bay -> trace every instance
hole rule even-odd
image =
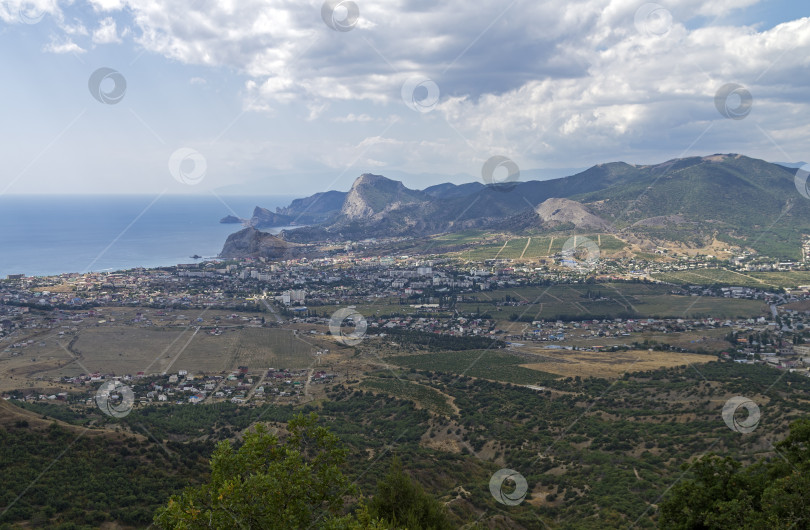
[[[195,262],[190,256],[214,257],[220,252],[228,235],[241,229],[240,224],[222,224],[218,221],[229,214],[248,219],[257,205],[273,210],[278,206],[287,206],[294,197],[280,196],[257,196],[169,195],[157,196],[135,195],[124,196],[80,195],[36,195],[14,196],[0,196],[0,278],[21,273],[30,276],[52,275],[60,273],[117,270],[139,267],[153,267]],[[277,234],[280,228],[265,230]]]

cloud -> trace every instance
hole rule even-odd
[[[53,38],[50,43],[44,46],[43,51],[57,54],[76,53],[84,53],[87,51],[82,48],[71,40],[58,40]]]
[[[47,15],[55,15],[61,13],[55,1],[49,0],[5,0],[0,5],[0,19],[7,23],[14,24],[37,24]]]
[[[321,18],[321,0],[241,0],[237,2],[200,2],[196,0],[89,0],[99,19],[92,42],[120,42],[115,20],[128,29],[138,47],[181,63],[226,69],[240,75],[244,110],[276,114],[284,107],[297,109],[302,128],[338,124],[366,124],[366,139],[344,140],[330,130],[329,144],[320,143],[314,158],[330,167],[344,167],[356,160],[418,170],[432,170],[430,164],[476,173],[475,167],[495,153],[515,158],[521,167],[576,166],[620,158],[630,161],[654,161],[695,151],[708,153],[724,149],[755,154],[778,153],[778,159],[807,158],[804,145],[809,128],[801,118],[810,110],[805,88],[810,77],[810,18],[789,21],[769,29],[727,25],[728,16],[762,0],[668,0],[664,9],[633,0],[574,0],[564,3],[443,0],[356,0],[361,17],[352,31],[333,31]],[[724,120],[713,104],[718,87],[731,82],[743,84],[755,98],[752,113],[744,120]],[[412,113],[400,100],[403,82],[416,75],[434,80],[441,96],[433,113]],[[85,51],[71,39],[50,43],[48,52]],[[404,123],[388,133],[381,132],[389,115],[405,115]],[[62,24],[65,32],[80,34],[76,21]],[[65,18],[54,5],[48,4],[56,17]],[[16,14],[0,10],[3,20]]]
[[[592,162],[620,152],[656,150],[656,156],[665,149],[685,149],[718,120],[726,144],[744,132],[760,141],[766,140],[761,133],[750,130],[756,126],[773,131],[802,126],[794,116],[805,115],[809,109],[806,96],[786,87],[803,85],[808,81],[807,66],[810,53],[810,18],[779,25],[768,31],[757,32],[751,28],[713,27],[689,31],[676,24],[665,37],[653,38],[630,34],[613,45],[591,56],[587,75],[582,77],[533,80],[503,94],[492,94],[477,98],[466,96],[445,99],[437,108],[478,150],[499,149],[543,159],[585,157]],[[746,86],[754,97],[754,111],[746,122],[724,122],[712,103],[716,91],[726,82],[738,82]]]
[[[358,114],[351,113],[345,116],[332,118],[332,121],[339,123],[354,123],[371,122],[376,120],[369,115],[364,113],[358,115]]]
[[[121,10],[124,6],[125,2],[121,0],[89,0],[89,2],[92,6],[94,10],[101,12]]]
[[[111,17],[107,17],[102,19],[98,28],[93,32],[92,41],[97,44],[121,43],[121,39],[118,35],[115,21]]]

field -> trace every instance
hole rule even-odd
[[[725,339],[729,331],[726,326],[714,329],[698,328],[692,331],[663,333],[657,332],[634,333],[629,337],[622,336],[614,337],[595,337],[586,332],[582,333],[577,330],[571,330],[566,335],[565,340],[554,343],[563,346],[571,346],[583,348],[622,346],[629,343],[649,341],[651,343],[667,344],[679,348],[717,353],[728,349],[730,345]],[[583,333],[587,337],[582,337]]]
[[[666,294],[668,287],[660,285],[617,283],[618,284],[560,285],[548,287],[532,287],[484,292],[477,295],[480,301],[456,304],[459,311],[474,312],[480,307],[481,311],[490,311],[496,319],[505,320],[512,314],[535,320],[553,320],[564,317],[586,317],[590,315],[601,318],[615,318],[620,316],[685,318],[709,315],[719,318],[753,317],[767,314],[767,307],[759,301],[712,297],[682,296]],[[506,297],[530,303],[511,307],[491,307],[486,304],[504,300]],[[593,298],[588,298],[589,290]]]
[[[682,283],[698,285],[725,284],[729,285],[764,289],[775,288],[793,288],[803,285],[810,284],[810,271],[753,272],[740,272],[723,269],[702,269],[696,270],[676,271],[652,274],[655,279],[673,283]]]
[[[107,323],[103,325],[83,327],[73,335],[59,336],[44,334],[38,337],[34,344],[24,349],[3,353],[0,359],[0,390],[20,387],[20,379],[29,381],[28,386],[50,387],[49,379],[95,372],[120,374],[153,373],[186,370],[190,373],[216,373],[233,370],[238,366],[247,366],[252,369],[283,368],[297,369],[309,367],[316,358],[313,354],[324,346],[290,329],[247,327],[225,328],[221,335],[216,336],[195,327],[142,328],[128,325]]]
[[[448,401],[448,398],[435,389],[405,380],[392,377],[370,377],[363,380],[360,385],[362,388],[386,393],[402,399],[413,401],[422,407],[443,415],[449,415],[456,412]]]
[[[195,328],[184,330],[145,330],[126,327],[89,329],[81,333],[73,348],[81,357],[82,362],[89,370],[112,371],[119,373],[133,373],[144,371],[148,373],[172,371],[184,369],[191,373],[202,372],[219,372],[231,370],[241,365],[256,368],[284,367],[289,368],[305,368],[311,364],[316,347],[305,342],[293,334],[292,330],[253,328],[230,330],[217,337]]]
[[[472,260],[499,259],[524,259],[529,260],[548,257],[561,252],[564,244],[571,236],[564,233],[558,236],[522,237],[515,238],[511,237],[502,238],[498,241],[487,242],[459,252],[457,257]],[[609,255],[625,248],[625,243],[613,235],[605,234],[589,234],[573,236],[580,240],[586,237],[596,243],[602,255]],[[476,241],[468,237],[456,239],[452,242],[465,243],[472,243]]]
[[[550,374],[526,368],[522,366],[526,361],[523,357],[497,351],[483,350],[469,350],[471,351],[451,352],[398,356],[390,357],[385,360],[403,367],[429,371],[445,372],[472,377],[526,385],[540,385],[554,377]]]
[[[523,364],[524,367],[553,373],[568,377],[592,377],[615,378],[620,377],[625,373],[655,370],[665,368],[688,365],[696,366],[716,360],[715,356],[683,353],[640,350],[632,350],[612,352],[597,352],[533,348],[521,348],[520,351],[530,352],[544,357],[542,362]]]
[[[702,296],[684,296],[667,294],[673,288],[667,285],[638,283],[600,283],[596,284],[583,284],[523,287],[493,290],[465,295],[465,301],[456,303],[455,310],[465,313],[488,313],[499,323],[499,327],[509,330],[517,329],[516,324],[509,321],[510,316],[516,315],[522,319],[540,320],[635,317],[640,318],[690,318],[710,315],[720,319],[751,318],[770,314],[766,305],[762,301]],[[367,317],[397,314],[415,314],[416,310],[408,304],[402,305],[395,298],[381,298],[373,302],[355,304],[357,310]],[[337,310],[341,306],[321,306],[315,308],[319,315],[326,315]],[[496,303],[507,301],[527,302],[514,306],[503,306]]]

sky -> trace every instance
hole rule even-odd
[[[509,158],[520,170],[588,167],[602,162],[656,163],[679,157],[734,152],[772,161],[793,162],[809,159],[810,4],[788,0],[674,0],[655,4],[625,0],[573,0],[565,3],[524,0],[309,1],[305,0],[88,0],[0,1],[0,106],[1,194],[270,193],[301,196],[331,189],[347,190],[358,175],[369,172],[397,177],[413,188],[482,179],[482,167],[494,156]]]

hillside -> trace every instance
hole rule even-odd
[[[556,230],[599,230],[656,244],[675,242],[700,246],[716,238],[727,243],[750,247],[761,253],[781,258],[796,258],[803,233],[810,231],[810,204],[796,192],[793,180],[795,169],[736,154],[675,159],[654,165],[634,165],[622,162],[599,164],[577,174],[552,180],[519,182],[509,190],[476,183],[460,184],[442,183],[420,190],[411,190],[399,182],[380,175],[362,174],[348,192],[329,191],[294,201],[289,207],[277,209],[275,213],[259,208],[254,213],[253,226],[286,226],[294,221],[311,227],[282,234],[289,241],[308,241],[395,236],[415,237],[471,229],[517,230],[540,233]]]
[[[267,233],[262,232],[251,226],[233,234],[228,237],[220,254],[221,258],[234,258],[261,257],[278,259],[287,256],[291,256],[299,250],[299,246]]]

